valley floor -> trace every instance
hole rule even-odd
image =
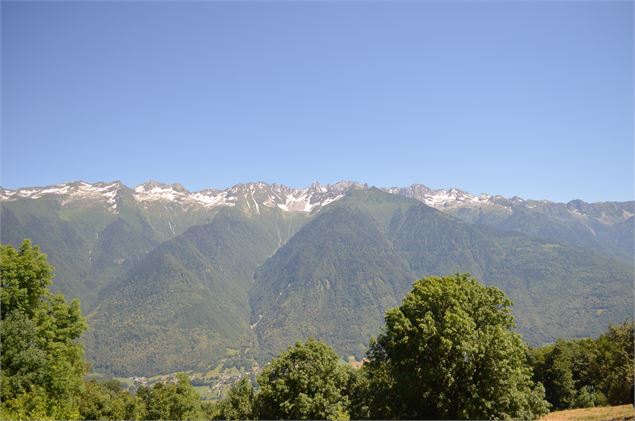
[[[632,404],[628,404],[626,405],[601,407],[576,409],[559,411],[552,412],[539,420],[541,421],[592,421],[619,420],[635,420],[635,410]]]

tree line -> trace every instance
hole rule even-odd
[[[633,403],[634,389],[634,362],[633,349],[635,342],[633,321],[609,327],[606,332],[596,339],[559,340],[554,344],[531,350],[529,360],[534,372],[534,379],[544,385],[546,390],[546,397],[554,410]]]
[[[551,410],[633,402],[633,321],[612,327],[597,339],[559,340],[554,344],[531,350],[515,331],[510,301],[500,289],[483,285],[467,274],[426,278],[415,282],[400,306],[386,312],[384,329],[370,343],[365,364],[359,370],[344,363],[329,345],[314,338],[292,346],[264,366],[254,385],[247,377],[240,380],[217,402],[203,402],[185,374],[179,374],[174,381],[140,388],[133,394],[117,381],[85,380],[88,368],[79,339],[87,326],[77,300],[68,303],[63,296],[49,291],[54,271],[38,247],[26,241],[17,249],[7,245],[0,245],[1,308],[0,391],[0,419],[149,419],[153,420],[206,419],[537,419]]]

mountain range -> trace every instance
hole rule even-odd
[[[180,185],[149,182],[130,188],[119,182],[101,183],[72,182],[53,186],[0,190],[0,237],[3,243],[19,244],[25,237],[40,245],[56,269],[55,286],[68,297],[79,297],[91,327],[85,338],[86,351],[96,370],[121,375],[147,375],[210,367],[223,358],[266,360],[296,340],[312,336],[327,340],[341,355],[361,358],[371,336],[379,334],[385,310],[398,304],[416,278],[468,271],[485,283],[498,286],[513,299],[518,331],[533,345],[548,343],[558,337],[582,337],[597,334],[609,324],[632,317],[635,201],[591,203],[576,200],[566,203],[472,194],[456,189],[434,190],[418,184],[403,188],[377,188],[350,181],[297,189],[278,184],[256,183],[240,184],[225,190],[208,189],[192,193]]]

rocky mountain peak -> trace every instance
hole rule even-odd
[[[283,211],[309,213],[339,199],[352,190],[368,190],[370,185],[352,181],[341,181],[331,184],[322,184],[316,181],[304,188],[293,188],[282,184],[259,182],[240,183],[224,190],[208,189],[192,192],[179,183],[168,184],[150,180],[131,189],[119,181],[90,183],[79,181],[43,187],[30,187],[13,190],[0,188],[0,201],[11,201],[21,199],[36,199],[47,196],[59,198],[62,206],[76,201],[95,200],[102,201],[112,212],[117,212],[117,200],[123,193],[138,202],[146,205],[152,203],[170,203],[184,207],[215,208],[221,206],[237,206],[259,213],[263,207],[277,208]],[[539,210],[553,215],[568,213],[583,216],[587,215],[599,218],[607,224],[612,224],[626,219],[635,213],[634,202],[615,202],[589,203],[579,200],[574,200],[565,204],[546,201],[527,200],[514,195],[511,199],[497,195],[493,196],[485,194],[475,195],[456,188],[444,189],[432,189],[422,184],[413,184],[406,187],[379,188],[384,191],[415,199],[440,210],[452,212],[463,209],[494,209],[510,214],[514,209]]]

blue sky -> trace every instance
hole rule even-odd
[[[562,2],[522,1],[504,2],[186,2],[2,2],[2,186],[12,188],[77,180],[94,181],[120,180],[131,186],[149,179],[180,183],[189,189],[222,188],[245,181],[277,182],[299,187],[316,180],[326,183],[348,178],[382,187],[422,183],[434,188],[458,187],[468,191],[564,201],[579,198],[590,201],[633,199],[633,2]]]

